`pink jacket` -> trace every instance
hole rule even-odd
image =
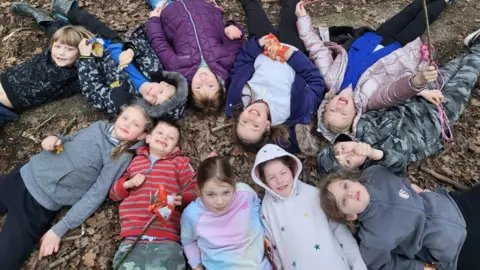
[[[421,60],[421,49],[422,43],[419,37],[417,39],[397,50],[379,60],[363,73],[354,91],[355,95],[355,105],[357,109],[357,114],[355,118],[349,135],[355,137],[356,126],[362,114],[367,111],[380,109],[389,107],[396,104],[403,103],[410,98],[416,95],[420,90],[411,87],[409,80],[413,73],[424,67],[426,63]],[[347,66],[348,60],[348,55],[345,49],[336,43],[330,42],[328,28],[321,28],[314,30],[309,16],[304,16],[297,19],[297,26],[300,37],[309,53],[309,57],[319,69],[328,91],[318,109],[318,130],[326,139],[330,141],[334,138],[335,134],[329,131],[327,127],[322,124],[322,115],[328,102],[336,95],[343,81]]]

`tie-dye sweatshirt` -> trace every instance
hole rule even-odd
[[[209,270],[266,269],[272,269],[264,253],[264,230],[260,218],[260,201],[254,190],[246,184],[238,182],[232,202],[228,210],[224,213],[220,215],[206,208],[199,197],[184,210],[181,220],[181,241],[190,266],[193,268],[200,264]]]

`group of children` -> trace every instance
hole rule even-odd
[[[452,136],[449,124],[455,123],[465,108],[480,73],[480,30],[465,39],[469,51],[438,70],[430,65],[419,37],[425,29],[421,0],[416,0],[377,29],[340,27],[314,29],[303,4],[297,0],[283,0],[279,28],[274,30],[258,0],[239,0],[246,14],[250,39],[244,44],[244,29],[233,21],[224,22],[219,9],[202,0],[147,1],[153,8],[145,27],[137,28],[127,42],[72,0],[53,0],[52,9],[55,19],[46,12],[23,3],[14,3],[11,8],[15,13],[32,16],[49,34],[49,47],[29,60],[2,72],[0,76],[0,125],[16,118],[19,111],[80,91],[93,106],[117,116],[114,123],[98,121],[70,136],[54,135],[43,139],[41,152],[0,178],[0,214],[8,212],[0,232],[0,260],[4,269],[19,269],[40,241],[39,259],[59,251],[62,236],[85,221],[101,204],[107,195],[119,204],[122,241],[113,259],[113,266],[122,269],[185,269],[188,265],[194,270],[215,269],[475,269],[475,244],[480,242],[480,223],[476,217],[475,206],[479,201],[478,186],[466,192],[429,191],[411,184],[403,175],[407,164],[440,152],[444,139]],[[218,113],[225,104],[226,114],[235,120],[232,132],[237,144],[257,154],[251,173],[254,183],[266,191],[263,200],[248,184],[237,182],[233,167],[225,157],[213,156],[202,161],[196,172],[179,148],[182,133],[175,121],[183,117],[188,102],[202,113]],[[318,189],[301,181],[302,163],[293,153],[317,154],[317,169],[320,174],[327,174]],[[155,220],[144,230],[152,217],[152,196],[160,191],[167,193],[172,213]],[[432,23],[450,1],[428,0],[429,18]],[[322,150],[316,146],[315,129],[332,144]],[[50,223],[63,206],[72,207],[51,229]],[[443,89],[429,90],[429,85],[439,81]],[[316,114],[319,127],[311,127]]]

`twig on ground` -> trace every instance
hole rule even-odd
[[[63,241],[66,242],[64,241],[69,241],[78,239],[85,235],[85,231],[86,227],[84,223],[82,223],[81,228],[81,233],[79,235],[66,237]]]
[[[438,180],[439,180],[452,186],[459,190],[464,191],[468,190],[469,189],[465,186],[452,180],[449,178],[441,174],[440,174],[433,170],[428,168],[422,167],[421,166],[420,170],[428,174],[429,174]]]
[[[80,248],[71,252],[71,253],[64,257],[60,258],[53,262],[49,264],[49,269],[54,268],[60,265],[65,262],[66,262],[72,258],[78,255],[84,251],[84,248]]]
[[[233,125],[233,123],[226,123],[228,124],[221,125],[211,129],[211,132],[215,132],[229,127]]]
[[[39,125],[33,130],[36,131],[43,126],[49,122],[55,117],[59,114],[57,113],[54,114]]]
[[[62,132],[62,134],[68,134],[70,130],[75,123],[77,119],[77,114],[74,115],[74,116],[67,124],[64,128]]]
[[[42,143],[40,142],[42,141],[36,138],[31,134],[26,132],[25,130],[23,133],[22,131],[22,137],[27,138],[33,141],[38,144]]]

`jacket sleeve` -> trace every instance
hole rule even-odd
[[[237,52],[241,47],[243,44],[244,39],[245,35],[245,31],[242,26],[238,24],[234,21],[230,20],[225,22],[224,27],[222,30],[223,44],[233,53]],[[233,25],[240,29],[242,33],[242,36],[238,39],[230,40],[225,34],[225,28],[229,26]]]
[[[96,108],[104,110],[111,114],[115,113],[115,108],[113,105],[114,103],[111,98],[111,94],[112,88],[108,85],[106,83],[99,71],[97,64],[93,58],[84,58],[77,61],[78,69],[78,74],[81,86],[82,87],[81,92],[92,105]],[[127,87],[126,85],[123,87]]]
[[[232,68],[231,73],[231,74],[235,74],[238,70],[240,68],[245,65],[250,63],[254,63],[256,58],[261,54],[262,50],[258,41],[258,37],[254,37],[248,40],[248,41],[242,48],[237,56]]]
[[[333,76],[339,72],[338,62],[336,64],[329,48],[325,46],[319,35],[315,32],[311,22],[311,19],[308,15],[298,18],[297,23],[297,27],[299,34],[299,36],[302,40],[309,55],[309,58],[314,62],[315,66],[319,69],[320,73],[325,80],[325,84],[328,89],[332,89],[338,79]]]
[[[188,185],[185,189],[182,195],[182,208],[184,208],[194,200],[195,200],[196,196],[196,179],[193,179],[194,175],[194,171],[190,164],[190,160],[187,158],[185,158],[185,162],[182,163],[177,174],[177,180],[181,188],[186,187],[184,186]]]
[[[129,196],[129,192],[128,190],[124,188],[124,183],[131,178],[131,171],[130,169],[133,164],[133,160],[132,162],[125,172],[122,176],[122,177],[117,180],[112,186],[109,193],[109,198],[113,200],[114,201],[121,201],[123,200]]]
[[[184,252],[188,260],[188,262],[192,269],[193,269],[202,262],[200,249],[198,245],[195,230],[196,224],[186,212],[184,212],[181,218],[181,243],[184,248]]]
[[[129,163],[118,160],[116,163],[111,162],[105,164],[94,184],[90,188],[82,197],[82,198],[73,205],[62,219],[51,228],[57,236],[62,237],[70,230],[79,226],[93,214],[103,202],[108,194],[111,186],[117,176],[118,172],[124,172]]]
[[[383,87],[375,91],[368,101],[367,106],[367,111],[372,110],[377,110],[387,108],[397,104],[400,104],[405,102],[409,99],[413,97],[425,88],[417,89],[413,88],[410,83],[411,74],[406,76],[402,77],[396,81],[389,84]]]
[[[374,164],[380,165],[386,167],[388,170],[397,175],[404,175],[407,164],[407,161],[405,156],[401,153],[394,150],[388,149],[383,149],[384,155],[382,159],[378,161],[375,161]]]
[[[150,43],[150,45],[162,64],[167,68],[165,69],[174,71],[179,69],[181,61],[170,43],[167,39],[163,27],[162,22],[160,17],[150,17],[146,24],[148,36]]]
[[[358,245],[351,232],[344,224],[337,223],[329,220],[330,227],[334,235],[338,242],[342,247],[344,253],[348,264],[351,270],[368,270],[361,256]]]
[[[299,75],[305,80],[310,91],[308,91],[309,101],[314,106],[313,111],[317,110],[323,97],[323,93],[325,88],[324,81],[321,76],[319,71],[308,58],[301,52],[295,51],[287,62],[295,71]]]

